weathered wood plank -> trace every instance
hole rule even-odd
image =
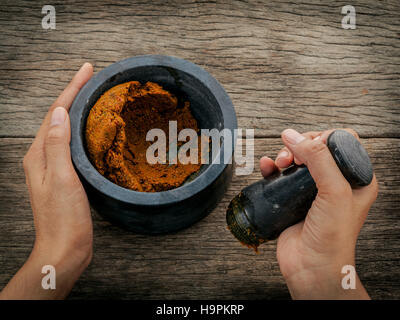
[[[47,109],[82,63],[88,60],[94,64],[97,71],[118,60],[132,56],[146,54],[163,54],[181,57],[201,65],[221,82],[233,100],[241,127],[255,128],[257,137],[278,137],[281,130],[289,125],[303,131],[333,127],[353,127],[364,137],[400,137],[400,66],[400,3],[396,1],[374,1],[364,0],[353,3],[357,11],[357,30],[345,30],[341,28],[341,7],[349,3],[342,1],[331,2],[312,0],[302,3],[298,1],[233,1],[199,2],[191,0],[171,1],[136,2],[126,1],[67,1],[53,1],[57,14],[57,30],[45,30],[41,28],[41,4],[29,1],[3,1],[0,6],[0,137],[33,137]]]
[[[266,299],[289,298],[288,292],[279,271],[275,256],[275,242],[264,244],[259,255],[240,245],[226,229],[225,210],[231,198],[244,186],[260,178],[258,167],[250,177],[235,177],[223,200],[210,215],[190,228],[171,235],[150,237],[131,234],[111,225],[93,212],[94,226],[94,260],[72,291],[70,298],[130,298],[169,299],[173,298],[210,299]],[[380,189],[379,197],[373,206],[358,241],[357,260],[359,273],[371,296],[376,299],[400,299],[399,267],[400,247],[398,209],[400,205],[400,139],[365,139],[363,142],[372,158]],[[32,140],[23,138],[0,139],[0,222],[1,226],[0,241],[0,287],[4,286],[12,274],[16,272],[28,256],[34,240],[34,233],[28,196],[22,166],[22,158]],[[257,158],[265,154],[275,156],[281,145],[280,139],[255,139],[255,154]]]

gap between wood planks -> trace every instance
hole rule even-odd
[[[359,133],[360,138],[363,139],[400,139],[400,136],[390,135],[386,136],[380,136],[360,135]],[[36,137],[32,135],[21,135],[15,136],[17,135],[0,135],[0,139],[33,139]],[[254,139],[278,139],[282,137],[279,135],[254,135]],[[245,135],[241,138],[246,141],[246,139]]]

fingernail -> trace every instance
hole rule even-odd
[[[292,129],[285,129],[282,134],[286,139],[289,143],[294,145],[299,143],[306,139],[305,138],[305,137],[298,132]]]
[[[80,70],[81,70],[86,66],[92,65],[88,62],[86,62],[81,66]]]
[[[322,137],[320,136],[315,136],[317,137],[313,138],[314,142],[316,140],[318,140]]]
[[[289,156],[289,154],[286,150],[282,150],[284,151],[279,152],[277,156],[277,160],[281,158],[285,158]]]
[[[50,126],[56,126],[64,123],[66,118],[66,110],[62,107],[56,107],[53,111],[52,113]]]

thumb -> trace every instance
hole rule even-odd
[[[318,196],[330,202],[336,203],[338,200],[343,201],[345,196],[352,196],[352,190],[349,184],[341,172],[332,156],[328,148],[321,139],[313,140],[309,139],[292,129],[288,129],[282,132],[282,138],[286,146],[293,152],[294,156],[307,166],[308,169],[316,184],[318,191]]]
[[[46,173],[51,175],[56,174],[57,177],[64,172],[68,172],[71,165],[70,150],[69,144],[70,140],[70,125],[68,113],[63,107],[57,107],[52,111],[50,125],[46,135],[44,144],[46,160]]]

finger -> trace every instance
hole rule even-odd
[[[333,131],[338,130],[343,130],[347,131],[353,135],[357,140],[360,140],[358,133],[354,130],[350,128],[335,128],[337,129],[332,129],[322,132],[321,136],[321,140],[325,143],[327,143],[327,140],[329,136]]]
[[[56,100],[53,106],[57,106],[61,105],[68,111],[75,97],[81,89],[91,77],[93,74],[93,67],[90,63],[86,62],[82,66],[62,93]]]
[[[293,154],[298,159],[307,166],[318,188],[318,196],[324,198],[328,201],[336,201],[342,197],[346,193],[352,192],[349,184],[337,166],[327,146],[323,143],[321,139],[313,140],[309,139],[292,129],[283,130],[282,137],[284,143]]]
[[[326,145],[329,135],[334,131],[339,129],[331,129],[321,132],[311,132],[303,134],[304,135],[309,138],[312,139],[322,139],[322,140]],[[348,128],[344,128],[340,130],[346,130],[359,140],[359,137],[356,131],[352,129]],[[295,157],[294,160],[294,162],[298,165],[304,164],[302,162]]]
[[[68,111],[75,97],[79,91],[88,80],[92,77],[93,73],[93,66],[89,63],[85,63],[75,75],[71,81],[61,94],[56,100],[50,108],[49,111],[45,117],[35,139],[34,144],[37,144],[39,149],[43,147],[44,138],[46,134],[49,127],[51,114],[53,110],[57,107],[62,106]]]
[[[51,115],[50,127],[45,138],[44,149],[45,149],[46,167],[45,180],[56,177],[63,181],[66,176],[71,172],[72,165],[71,161],[69,144],[70,140],[70,125],[67,111],[62,107],[56,107]]]
[[[281,169],[288,168],[291,164],[292,166],[293,161],[298,165],[302,164],[298,159],[293,156],[293,154],[288,148],[284,147],[278,154],[277,159],[276,157],[275,164]],[[322,133],[318,131],[311,131],[309,132],[308,132],[301,134],[307,138],[312,139],[313,139],[317,137]]]
[[[321,132],[309,132],[302,135],[304,135],[309,138],[314,140],[321,139],[326,145],[329,135],[334,131],[339,129],[331,129]],[[359,140],[359,137],[356,131],[352,129],[348,128],[344,128],[340,130],[346,130]],[[295,157],[294,158],[294,162],[298,165],[304,164],[300,161],[300,160]]]
[[[282,169],[289,167],[292,163],[294,159],[293,154],[288,148],[285,147],[279,151],[275,161],[276,166]]]
[[[270,175],[275,171],[278,170],[274,162],[271,158],[265,156],[260,159],[260,166],[261,174],[262,174],[264,178],[269,176]]]
[[[33,143],[24,159],[24,167],[28,183],[32,183],[34,181],[41,183],[45,174],[46,162],[46,158],[44,152],[44,138],[48,130],[51,112],[58,106],[58,102],[63,108],[69,109],[70,106],[77,93],[84,84],[89,80],[93,73],[93,68],[90,63],[85,63],[80,69],[60,96],[52,106],[44,119]]]
[[[295,156],[294,159],[295,164],[300,165],[301,165],[304,163],[297,158]],[[320,137],[322,136],[318,135],[313,137],[311,136],[308,138],[311,139],[315,141],[316,140],[318,140],[322,138]]]
[[[373,178],[370,184],[361,188],[353,189],[353,196],[355,205],[360,206],[358,207],[364,211],[370,210],[369,209],[376,199],[378,194],[378,185],[377,180],[375,174],[374,174]]]
[[[45,162],[43,152],[43,150],[39,150],[31,145],[23,160],[23,166],[28,187],[32,187],[34,188],[42,183],[43,181],[45,170]]]

